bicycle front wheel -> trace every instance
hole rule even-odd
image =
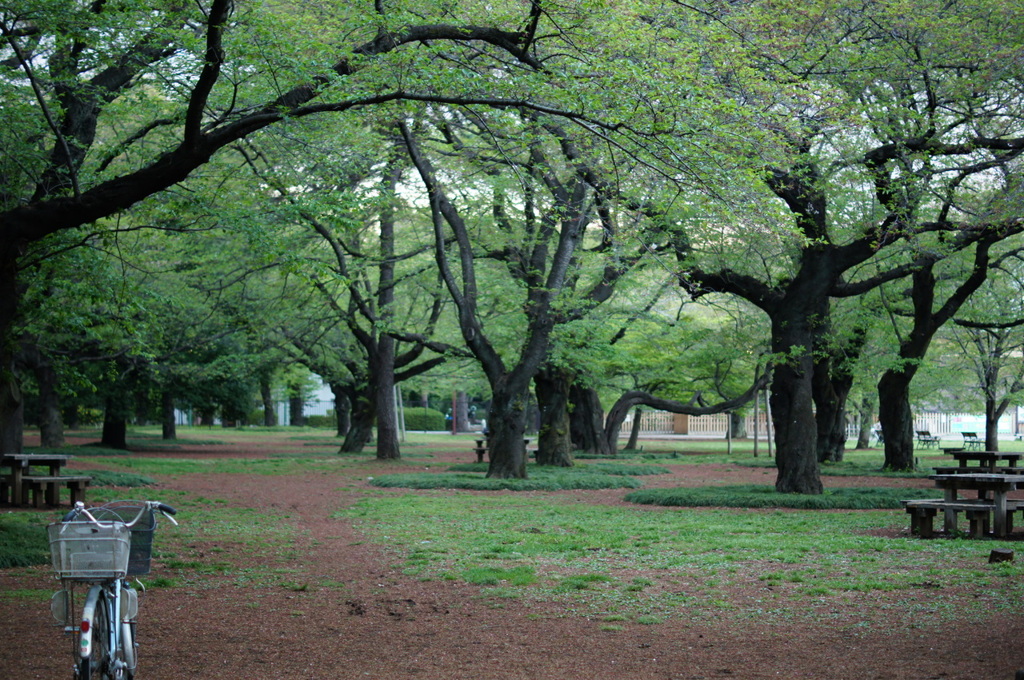
[[[83,629],[80,635],[88,635],[91,642],[88,646],[80,645],[82,652],[88,654],[80,659],[79,668],[79,680],[108,680],[112,677],[108,673],[109,646],[111,626],[109,599],[104,591],[98,585],[88,594],[83,613]]]

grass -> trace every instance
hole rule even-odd
[[[90,470],[80,474],[86,474],[91,477],[90,488],[105,487],[133,488],[151,486],[155,485],[156,481],[153,477],[132,472],[105,470]],[[73,471],[68,474],[78,474]]]
[[[468,464],[456,466],[463,469],[471,466],[480,471],[475,473],[445,472],[438,473],[430,472],[394,474],[373,477],[369,482],[374,486],[387,488],[442,489],[462,489],[482,491],[556,491],[584,489],[637,488],[642,484],[633,478],[621,467],[612,472],[606,472],[599,466],[581,466],[570,468],[554,468],[543,466],[530,466],[527,479],[485,478],[486,464]],[[636,475],[641,466],[632,466]]]
[[[509,598],[557,603],[563,615],[592,617],[613,632],[631,624],[653,625],[676,618],[691,620],[732,617],[787,623],[803,617],[834,617],[839,626],[846,611],[854,609],[864,625],[897,626],[913,611],[936,621],[951,618],[982,621],[991,611],[1015,611],[1024,597],[1024,567],[1018,562],[988,565],[991,548],[1015,546],[1001,541],[933,540],[888,537],[907,529],[906,515],[898,510],[846,510],[794,509],[794,504],[831,507],[892,507],[891,502],[920,493],[906,489],[833,490],[821,497],[779,496],[767,487],[689,489],[691,507],[613,506],[588,502],[586,494],[508,493],[483,495],[448,492],[452,478],[482,479],[486,467],[474,464],[411,476],[439,480],[439,485],[417,492],[361,488],[368,475],[380,481],[389,464],[374,462],[372,451],[352,456],[325,455],[309,449],[297,454],[284,443],[288,438],[337,445],[332,433],[281,431],[216,430],[217,438],[256,440],[269,455],[262,459],[99,457],[89,460],[117,473],[162,478],[196,474],[328,475],[366,495],[360,501],[335,513],[337,518],[356,522],[368,540],[386,546],[399,570],[417,579],[450,579],[475,584],[482,596],[497,604]],[[282,588],[299,593],[331,586],[304,580],[306,533],[287,510],[268,507],[238,509],[215,497],[199,497],[165,488],[152,494],[179,508],[180,528],[162,524],[155,541],[161,565],[146,585],[197,590],[223,583],[246,589]],[[587,460],[571,471],[530,469],[531,483],[545,482],[550,490],[580,487],[598,480],[636,487],[644,475],[676,466],[706,463],[773,466],[774,461],[737,445],[727,453],[724,442],[644,441],[646,451],[613,459]],[[28,513],[0,514],[0,559],[12,565],[48,562],[43,525],[58,515]],[[823,467],[823,472],[877,476],[883,458],[880,450],[850,452],[843,463]],[[414,435],[409,443],[417,456],[472,447],[472,436]],[[90,487],[90,501],[102,502],[124,494],[122,488]],[[179,433],[179,439],[210,439],[210,430]],[[922,451],[921,467],[946,459]],[[258,556],[236,568],[240,556]],[[726,508],[728,497],[744,507]]]
[[[820,495],[787,494],[776,492],[773,486],[751,485],[724,486],[646,489],[633,492],[624,497],[629,502],[651,505],[693,507],[780,508],[789,508],[809,510],[856,509],[899,509],[901,499],[935,497],[935,489],[909,489],[882,487],[828,489]]]
[[[50,557],[45,528],[51,519],[47,516],[25,513],[0,513],[0,568],[21,567],[49,563]]]
[[[681,616],[695,618],[750,613],[735,604],[735,593],[753,591],[774,617],[801,617],[829,598],[838,609],[847,598],[873,593],[887,593],[897,601],[916,602],[922,587],[937,593],[957,590],[965,583],[977,583],[985,595],[947,609],[941,597],[933,605],[938,615],[979,617],[992,608],[1014,610],[1024,593],[1024,568],[1014,563],[987,565],[987,556],[996,541],[891,539],[879,533],[907,523],[903,514],[891,511],[826,512],[819,510],[690,509],[653,512],[559,500],[549,496],[503,496],[499,498],[463,495],[430,496],[405,494],[367,499],[336,515],[356,521],[363,530],[398,554],[406,574],[424,578],[460,579],[501,590],[501,596],[564,602],[568,610],[588,617],[618,613],[635,620],[658,621]],[[501,576],[517,570],[532,577],[520,586]]]

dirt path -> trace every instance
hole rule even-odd
[[[201,585],[149,590],[142,603],[140,680],[178,680],[195,678],[299,680],[424,678],[480,680],[690,680],[720,678],[1009,680],[1024,663],[1024,617],[1005,614],[980,623],[856,633],[837,630],[827,623],[782,627],[752,621],[741,626],[672,620],[653,626],[624,622],[618,632],[601,631],[600,622],[561,612],[557,607],[509,600],[499,609],[478,595],[479,587],[451,581],[420,581],[402,574],[384,549],[368,542],[346,521],[330,518],[332,512],[365,497],[351,490],[353,471],[316,476],[186,475],[162,482],[163,486],[249,508],[253,499],[271,498],[308,532],[299,552],[303,557],[288,565],[290,578],[307,589],[258,584],[239,585],[235,574],[209,577]],[[0,599],[0,678],[70,679],[69,651],[39,600],[11,596]],[[706,477],[737,482],[763,480],[763,470],[721,467],[686,468],[674,474],[696,484]],[[47,569],[0,571],[0,588],[6,591],[53,588]],[[620,502],[621,492],[587,495],[589,502]],[[227,551],[242,567],[262,556]]]

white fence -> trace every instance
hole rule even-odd
[[[729,417],[726,413],[686,417],[685,434],[690,436],[716,438],[725,436],[729,428]],[[659,411],[641,411],[640,432],[645,435],[662,434],[681,434],[677,425],[679,416],[671,413]],[[759,436],[764,437],[767,430],[767,417],[763,411],[758,414],[757,421]],[[621,427],[620,436],[628,436],[632,427],[634,412],[630,412]],[[755,420],[752,413],[745,418],[746,436],[753,437],[755,432]]]
[[[922,412],[915,415],[914,430],[926,430],[937,436],[954,435],[958,436],[963,432],[975,432],[982,436],[985,430],[984,417],[977,414],[957,413]],[[686,419],[685,434],[696,437],[718,438],[726,435],[728,427],[728,417],[725,413],[702,416],[691,416]],[[647,435],[681,433],[673,414],[659,411],[641,411],[641,433]],[[1000,436],[1016,435],[1018,419],[1014,411],[1000,418],[998,429]],[[847,413],[850,420],[847,430],[850,439],[857,439],[858,427],[854,413]],[[762,438],[767,431],[767,416],[762,410],[758,415],[757,431]],[[754,416],[750,413],[745,420],[746,437],[753,437],[755,432]],[[627,436],[631,430],[633,417],[632,411],[622,425],[620,436]]]

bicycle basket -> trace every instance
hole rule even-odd
[[[156,525],[155,513],[150,510],[144,513],[131,528],[130,543],[126,575],[136,576],[143,575],[150,573],[151,560],[153,541]],[[134,519],[143,506],[136,501],[116,501],[108,504],[90,509],[91,514],[98,520],[130,521]]]
[[[124,577],[127,573],[130,539],[130,529],[122,522],[110,522],[98,525],[91,522],[69,522],[48,525],[48,532],[53,568],[57,578],[77,580],[101,580]]]

